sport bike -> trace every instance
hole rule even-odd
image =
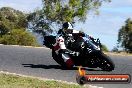
[[[111,58],[104,54],[101,49],[101,44],[99,39],[94,39],[89,37],[88,35],[82,36],[78,33],[79,34],[72,34],[72,37],[71,34],[70,34],[63,36],[65,39],[65,41],[62,41],[66,46],[69,51],[70,52],[65,52],[70,56],[73,61],[75,66],[81,66],[86,67],[95,68],[99,67],[100,68],[104,71],[110,71],[114,70],[115,66],[115,65],[111,59]],[[49,48],[52,49],[52,56],[55,61],[59,64],[64,67],[65,65],[64,61],[61,59],[60,58],[58,54],[57,55],[53,48],[55,47],[53,45],[58,41],[55,41],[59,38],[55,36],[45,36],[44,41],[44,45]],[[62,37],[61,34],[60,36]]]

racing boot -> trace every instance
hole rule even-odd
[[[62,54],[62,57],[65,63],[66,63],[66,67],[69,69],[71,69],[74,65],[73,61],[68,54]]]

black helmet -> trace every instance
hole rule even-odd
[[[69,22],[66,22],[63,24],[63,28],[68,29],[73,29],[73,25]]]

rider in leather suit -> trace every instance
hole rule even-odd
[[[69,22],[65,22],[63,25],[62,29],[59,30],[57,35],[56,42],[53,46],[54,46],[54,51],[55,49],[56,54],[60,55],[61,59],[63,59],[66,65],[66,67],[70,68],[73,67],[74,63],[69,55],[69,53],[74,53],[74,52],[68,49],[67,49],[66,45],[67,46],[65,42],[68,40],[66,38],[67,34],[71,34],[72,37],[72,33],[76,33],[74,32],[79,33],[79,31],[73,29],[73,27],[71,23]]]
[[[69,53],[76,54],[77,56],[77,53],[68,49],[67,49],[66,45],[67,46],[65,42],[67,41],[66,37],[69,33],[72,37],[73,35],[71,34],[76,34],[83,37],[85,36],[85,33],[84,33],[80,31],[74,30],[72,24],[69,22],[65,22],[63,25],[62,29],[59,30],[58,33],[56,40],[56,43],[52,46],[54,46],[54,50],[56,53],[57,54],[62,58],[60,59],[63,59],[66,65],[66,67],[70,68],[73,67],[74,63],[69,55]],[[76,42],[76,38],[74,36],[74,38]]]

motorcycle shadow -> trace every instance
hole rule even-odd
[[[49,65],[37,64],[38,65],[34,64],[22,64],[24,67],[35,68],[50,69],[55,69],[68,70],[78,70],[78,67],[74,67],[70,69],[64,68],[62,66],[58,65]],[[86,68],[87,71],[103,71],[101,70],[100,70],[92,68]]]
[[[75,67],[71,69],[67,69],[62,67],[63,66],[57,65],[49,65],[37,64],[38,65],[32,64],[22,64],[24,67],[37,68],[50,69],[55,69],[68,70],[77,70],[77,68]]]

